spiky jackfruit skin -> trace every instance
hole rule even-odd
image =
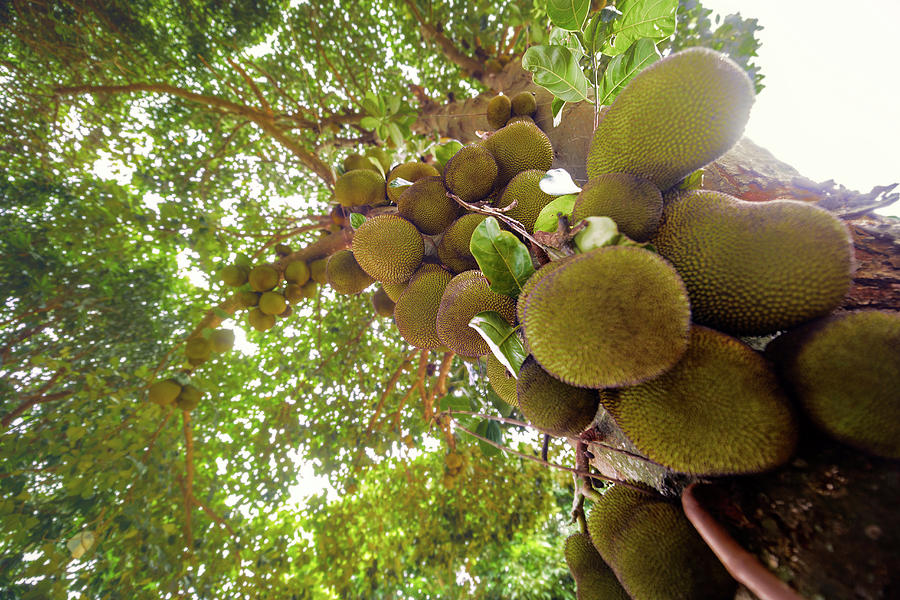
[[[273,289],[278,284],[279,278],[279,274],[277,270],[270,265],[257,265],[252,268],[249,273],[248,278],[251,287],[254,291],[263,292]]]
[[[520,324],[525,322],[525,307],[527,303],[527,299],[530,292],[541,279],[574,257],[574,255],[558,260],[552,261],[543,265],[527,280],[520,293],[517,299],[517,319]]]
[[[402,293],[408,285],[408,281],[406,282],[398,283],[386,282],[382,282],[382,288],[391,300],[396,303]]]
[[[689,291],[694,322],[736,335],[761,335],[792,327],[828,313],[838,306],[849,289],[853,267],[852,245],[847,229],[841,221],[826,211],[810,204],[787,200],[764,202],[745,202],[719,192],[697,190],[673,197],[665,206],[661,225],[651,241],[660,253],[675,266]]]
[[[220,279],[227,285],[233,287],[238,287],[247,282],[249,269],[242,265],[227,265],[220,270],[219,275]]]
[[[380,174],[378,167],[367,157],[366,157],[356,153],[349,155],[341,162],[345,172],[349,172],[353,170],[369,170]]]
[[[323,285],[327,283],[327,279],[325,275],[328,258],[323,258],[309,262],[310,278],[317,283]]]
[[[415,225],[418,230],[427,235],[435,235],[445,230],[459,215],[461,208],[459,204],[447,195],[445,188],[440,177],[428,177],[418,180],[400,195],[397,201],[399,214]]]
[[[658,255],[637,247],[613,246],[598,249],[576,256],[543,277],[529,291],[523,308],[525,337],[529,348],[542,367],[555,377],[573,386],[599,388],[632,385],[657,376],[675,365],[687,348],[690,314],[686,290],[675,270]]]
[[[284,271],[284,278],[289,283],[300,285],[306,284],[310,277],[310,271],[308,266],[303,260],[295,260],[287,264]]]
[[[148,400],[161,406],[167,406],[175,402],[183,387],[175,380],[170,378],[165,380],[157,381],[150,386],[148,392]]]
[[[536,220],[541,210],[555,198],[541,190],[539,185],[542,178],[546,175],[546,171],[530,169],[519,173],[512,178],[499,198],[493,205],[497,208],[505,208],[516,202],[514,207],[505,212],[506,215],[520,222],[529,233],[533,233]]]
[[[663,207],[663,199],[659,189],[648,180],[625,173],[613,173],[599,176],[590,180],[582,189],[577,198],[573,207],[571,223],[575,224],[588,216],[606,216],[615,221],[619,231],[634,241],[643,242],[647,240],[654,234],[660,223]]]
[[[512,406],[518,406],[517,400],[516,387],[517,379],[507,371],[506,367],[491,353],[487,358],[487,375],[490,386],[503,401]]]
[[[468,326],[471,319],[480,312],[495,311],[511,324],[515,322],[515,300],[508,296],[492,291],[486,278],[481,271],[474,270],[461,273],[452,278],[444,292],[437,318],[437,332],[440,339],[450,350],[461,356],[473,358],[487,354],[491,351],[487,344],[476,331]]]
[[[493,129],[500,129],[506,124],[510,117],[512,108],[510,98],[504,95],[497,95],[489,101],[487,108],[486,116],[489,124]]]
[[[453,276],[439,265],[425,264],[416,273],[398,299],[394,311],[394,321],[402,338],[415,347],[425,349],[439,348],[443,344],[438,336],[436,326],[437,316],[444,290]]]
[[[553,159],[553,150],[549,138],[533,123],[521,121],[510,123],[481,142],[481,144],[496,160],[498,167],[497,184],[504,187],[514,176],[523,171],[533,169],[546,171],[551,168]]]
[[[256,307],[248,313],[248,321],[255,330],[262,332],[272,328],[275,324],[275,316],[266,314]]]
[[[386,196],[385,180],[380,173],[367,169],[354,169],[343,174],[335,181],[334,194],[335,200],[343,206],[350,207],[381,204]]]
[[[515,95],[511,100],[511,106],[513,114],[520,116],[531,116],[536,112],[537,108],[536,100],[534,95],[532,92],[524,91]]]
[[[190,411],[197,407],[203,395],[201,391],[195,387],[187,383],[182,389],[175,402],[177,408],[184,411]]]
[[[378,316],[385,317],[392,317],[394,312],[395,304],[393,300],[389,297],[382,287],[380,287],[372,294],[372,300],[373,308]]]
[[[594,547],[589,536],[583,533],[576,533],[566,538],[564,554],[569,569],[576,583],[576,600],[631,600],[617,579],[615,575]]]
[[[470,250],[471,237],[476,227],[487,218],[484,214],[468,213],[456,219],[446,230],[438,245],[437,250],[439,260],[454,273],[460,273],[464,271],[478,268],[477,262]]]
[[[784,464],[796,448],[798,426],[788,398],[768,360],[742,342],[725,334],[700,326],[693,326],[691,332],[687,352],[675,366],[658,377],[637,386],[604,390],[600,394],[600,401],[638,450],[649,458],[675,471],[697,475],[732,475],[763,472]]]
[[[460,149],[445,165],[442,175],[445,188],[465,202],[470,203],[480,200],[489,196],[494,190],[498,174],[498,166],[494,156],[479,144],[471,144]]]
[[[191,359],[204,360],[208,358],[212,351],[212,346],[210,341],[202,337],[195,337],[187,340],[185,347],[185,355]]]
[[[338,293],[347,295],[358,294],[371,285],[375,280],[361,268],[356,260],[352,251],[348,250],[341,250],[330,256],[326,268],[326,278],[329,284]]]
[[[615,485],[606,490],[587,516],[586,523],[590,538],[595,548],[607,563],[615,559],[617,555],[617,549],[622,540],[621,532],[627,524],[630,517],[638,507],[651,502],[658,502],[662,499],[648,488],[648,494],[624,485]]]
[[[821,319],[776,338],[766,347],[766,354],[774,360],[782,379],[815,425],[836,439],[867,452],[887,458],[900,459],[900,341],[900,314],[875,311],[860,311]]]
[[[595,391],[590,389],[574,387],[556,379],[544,370],[533,358],[528,357],[519,371],[516,390],[518,407],[529,423],[541,430],[555,436],[576,437],[590,425],[597,411],[599,399]]]
[[[407,281],[419,267],[424,256],[425,248],[421,234],[411,222],[395,214],[383,214],[371,218],[362,223],[354,235],[352,244],[353,254],[361,268],[376,281],[397,283]]]
[[[440,172],[432,165],[417,161],[413,161],[398,165],[389,172],[387,179],[387,194],[390,201],[396,203],[401,193],[411,186],[407,185],[394,187],[390,186],[393,180],[402,179],[413,183],[423,178],[427,177],[440,176]]]
[[[259,300],[258,306],[261,311],[270,315],[279,315],[286,309],[287,305],[286,300],[282,294],[274,291],[270,291],[262,294]]]
[[[671,55],[644,69],[623,89],[603,116],[594,134],[587,160],[587,177],[592,178],[602,174],[624,172],[648,179],[664,192],[694,171],[713,161],[726,152],[739,140],[746,125],[754,98],[753,84],[743,69],[723,54],[704,48],[690,48]]]

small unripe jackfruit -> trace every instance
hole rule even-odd
[[[238,287],[247,282],[248,273],[249,269],[241,265],[229,265],[222,268],[219,273],[220,279],[227,285],[233,287]]]
[[[437,265],[427,264],[421,267],[409,282],[405,290],[401,293],[394,309],[394,320],[403,339],[417,348],[432,349],[440,347],[442,343],[437,333],[436,326],[437,315],[445,289],[452,277],[449,272]]]
[[[517,174],[525,170],[534,169],[546,171],[551,168],[553,160],[553,150],[549,138],[535,124],[521,121],[509,124],[496,132],[481,142],[482,146],[492,154],[498,164],[498,184],[504,186]]]
[[[457,202],[448,196],[440,177],[426,177],[415,182],[400,195],[397,201],[399,215],[408,220],[420,231],[427,235],[435,235],[445,230],[458,216],[461,208]]]
[[[649,239],[659,226],[663,208],[663,200],[659,189],[648,180],[625,173],[614,173],[599,176],[590,180],[578,195],[572,211],[571,224],[576,224],[583,219],[590,216],[603,216],[611,218],[616,224],[619,231],[634,241],[643,242]]]
[[[248,321],[255,330],[262,332],[272,328],[275,324],[275,316],[266,314],[256,307],[248,313]]]
[[[539,185],[546,172],[542,170],[529,169],[514,176],[505,189],[500,197],[493,205],[497,208],[505,208],[516,202],[515,206],[503,213],[507,216],[520,222],[529,233],[533,233],[534,225],[541,210],[555,198],[541,190]]]
[[[485,219],[487,215],[472,213],[468,213],[458,218],[447,228],[438,245],[437,252],[441,263],[448,267],[453,273],[457,273],[478,268],[477,262],[471,252],[470,247],[471,237],[476,227]]]
[[[576,533],[566,539],[564,552],[566,561],[570,571],[576,583],[576,600],[631,600],[618,581],[615,575],[594,547],[589,536],[583,533]]]
[[[210,342],[213,351],[219,353],[225,352],[231,349],[234,345],[235,337],[233,330],[227,329],[215,329],[210,336]]]
[[[391,184],[395,179],[402,179],[414,183],[420,179],[427,177],[439,176],[440,172],[432,165],[417,161],[399,164],[391,170],[387,178],[387,193],[390,200],[395,203],[404,190],[409,189],[409,185],[396,186],[392,187]]]
[[[327,257],[309,262],[310,276],[312,280],[319,284],[326,284],[327,280],[326,275]]]
[[[271,291],[262,294],[259,301],[258,308],[264,313],[270,315],[278,315],[282,313],[288,305],[283,295],[277,292]]]
[[[181,392],[175,402],[177,408],[184,411],[190,411],[197,407],[202,397],[202,392],[195,387],[189,384],[182,387]]]
[[[175,379],[168,379],[154,382],[148,390],[148,399],[153,402],[161,406],[167,406],[173,403],[181,392],[182,387]]]
[[[355,233],[352,245],[354,256],[363,270],[371,277],[379,281],[397,283],[407,281],[421,264],[425,252],[424,242],[420,233],[412,223],[400,216],[393,214],[382,214],[366,220]]]
[[[382,317],[393,317],[395,304],[390,298],[384,290],[383,287],[379,287],[372,295],[372,304],[376,314]]]
[[[515,95],[511,101],[511,106],[513,114],[520,116],[531,116],[536,112],[537,108],[536,100],[534,95],[532,92],[524,91]]]
[[[185,349],[185,354],[189,359],[202,360],[209,358],[212,348],[210,341],[202,337],[193,337],[186,342]]]
[[[468,326],[471,319],[480,312],[496,311],[512,325],[515,320],[515,301],[509,297],[491,290],[488,281],[481,271],[473,270],[458,274],[449,282],[444,292],[437,318],[437,332],[440,339],[450,350],[464,357],[475,357],[487,354],[491,351],[487,344],[476,331]]]
[[[329,284],[337,293],[348,295],[358,294],[374,283],[374,279],[363,270],[350,250],[341,250],[330,256],[326,268],[326,277]]]
[[[491,128],[496,129],[502,128],[507,122],[511,115],[511,102],[510,98],[504,95],[497,95],[490,100],[487,107],[486,117]]]
[[[445,188],[467,203],[472,203],[487,197],[493,192],[498,174],[498,166],[494,156],[478,143],[462,147],[445,165],[442,176]]]
[[[491,387],[504,402],[513,406],[518,406],[516,388],[517,380],[497,358],[491,352],[487,359],[487,376]]]
[[[369,205],[378,205],[385,200],[386,195],[384,178],[378,173],[373,170],[365,169],[354,169],[340,176],[335,183],[334,192],[335,200],[343,206],[350,207]]]
[[[597,411],[599,400],[596,392],[590,389],[574,387],[558,380],[542,369],[533,358],[529,357],[524,362],[518,374],[517,388],[517,401],[519,409],[530,423],[541,430],[555,436],[576,437],[590,425]]]
[[[285,280],[289,283],[300,285],[302,285],[308,281],[310,277],[310,273],[308,265],[303,260],[296,260],[291,262],[285,267],[284,276]]]
[[[259,292],[264,292],[272,289],[278,284],[279,278],[278,271],[270,265],[257,265],[251,269],[248,277],[252,290]]]

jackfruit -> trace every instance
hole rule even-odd
[[[202,397],[202,392],[195,387],[189,384],[182,387],[181,392],[175,402],[177,408],[183,411],[190,411],[197,407]]]
[[[470,250],[471,237],[476,227],[485,219],[487,215],[472,213],[468,213],[455,220],[445,231],[438,245],[437,250],[439,260],[454,273],[458,273],[479,268]]]
[[[272,328],[275,324],[275,317],[272,315],[268,315],[257,308],[253,308],[248,314],[248,323],[256,330],[261,332]]]
[[[394,312],[395,302],[388,297],[388,295],[381,286],[372,294],[372,304],[376,314],[382,317],[392,317]]]
[[[437,333],[436,326],[437,315],[445,288],[452,278],[451,274],[438,265],[425,264],[416,273],[398,299],[394,311],[394,318],[397,328],[403,339],[417,348],[432,349],[440,347],[442,343]]]
[[[659,502],[663,499],[654,491],[647,487],[647,494],[625,485],[614,485],[604,491],[600,500],[595,503],[586,520],[586,524],[592,543],[603,559],[608,564],[616,559],[618,547],[622,541],[622,533],[637,508],[651,502]],[[640,484],[635,484],[639,487],[645,487]]]
[[[172,378],[155,382],[148,388],[148,400],[161,406],[167,406],[175,402],[182,389],[181,385]]]
[[[603,390],[599,399],[640,453],[672,470],[695,475],[733,475],[766,471],[785,463],[793,453],[797,442],[797,424],[788,400],[768,362],[759,354],[739,340],[705,327],[695,326],[691,329],[687,352],[675,366],[660,376],[637,386]]]
[[[276,244],[275,249],[276,254],[280,257],[289,255],[293,252],[290,246],[286,244]]]
[[[518,408],[530,423],[541,430],[555,436],[576,437],[590,425],[596,414],[599,403],[599,399],[596,392],[590,389],[574,387],[556,379],[539,366],[532,356],[525,360],[520,370],[516,387]]]
[[[530,292],[539,281],[555,269],[564,264],[574,257],[574,255],[558,260],[552,261],[543,265],[527,280],[520,293],[517,299],[517,319],[520,324],[525,322],[525,308],[528,296]]]
[[[515,316],[515,300],[508,296],[492,291],[486,278],[481,271],[471,270],[455,275],[448,284],[443,295],[437,317],[437,332],[440,339],[450,350],[464,357],[476,357],[490,353],[488,345],[475,330],[469,327],[469,323],[476,314],[487,311],[495,311],[501,314],[510,324],[514,324]]]
[[[615,575],[594,547],[589,536],[583,533],[576,533],[566,538],[564,554],[569,569],[576,584],[576,600],[631,600],[617,579]]]
[[[222,268],[219,272],[220,279],[227,285],[231,287],[238,287],[246,283],[248,278],[249,269],[242,265],[229,265]]]
[[[284,271],[284,277],[287,282],[293,284],[302,285],[308,281],[310,277],[310,273],[308,265],[303,260],[296,260],[287,264]]]
[[[515,95],[511,100],[511,106],[513,114],[520,116],[533,116],[537,109],[536,99],[532,92],[524,91]]]
[[[185,346],[185,354],[189,359],[202,360],[209,358],[213,347],[208,339],[198,336],[188,340]]]
[[[555,198],[541,190],[539,184],[547,171],[530,169],[521,172],[512,178],[500,197],[493,205],[497,208],[505,208],[516,202],[515,206],[504,213],[507,216],[520,222],[530,234],[534,232],[534,225],[541,210]]]
[[[326,271],[327,262],[328,258],[326,257],[309,262],[310,276],[312,280],[319,284],[327,284]]]
[[[900,459],[900,345],[900,314],[875,311],[862,311],[832,316],[814,322],[776,338],[766,347],[766,355],[775,361],[776,367],[792,394],[815,425],[838,440],[872,454],[893,459]]]
[[[350,207],[381,204],[385,199],[386,195],[385,180],[381,175],[373,170],[363,169],[354,169],[340,176],[335,183],[334,192],[335,200],[343,206]]]
[[[524,115],[516,115],[511,117],[507,123],[507,125],[514,123],[521,122],[525,122],[534,124],[535,123],[534,119],[530,116]]]
[[[361,267],[369,276],[378,281],[395,283],[407,281],[421,264],[425,250],[424,242],[421,235],[414,225],[407,220],[395,214],[383,214],[368,219],[357,229],[352,242],[353,254]]]
[[[372,146],[365,150],[365,156],[370,162],[374,159],[380,166],[383,173],[387,173],[390,169],[391,165],[391,160],[390,155],[384,148],[377,146]]]
[[[427,177],[440,176],[440,172],[433,166],[429,164],[417,161],[413,161],[398,165],[391,170],[387,178],[387,194],[392,203],[396,203],[402,192],[409,188],[409,185],[405,185],[392,187],[391,182],[397,179],[402,179],[413,183],[423,178]]]
[[[736,335],[762,335],[791,327],[828,313],[839,305],[850,287],[853,264],[852,247],[847,230],[841,221],[826,211],[812,205],[795,201],[745,202],[718,192],[696,190],[675,197],[666,204],[661,225],[651,241],[660,253],[678,270],[689,292],[694,322]]]
[[[392,301],[396,303],[402,293],[405,289],[408,284],[408,280],[407,282],[397,283],[386,282],[382,282],[382,287],[387,295]]]
[[[278,292],[270,291],[262,294],[259,301],[258,307],[263,313],[271,315],[278,315],[282,313],[288,305],[283,295]]]
[[[516,389],[517,379],[509,373],[506,367],[491,353],[487,359],[487,375],[490,386],[503,401],[512,406],[518,406],[517,400]]]
[[[311,299],[315,297],[317,293],[319,282],[311,280],[301,286],[302,298]]]
[[[279,278],[279,274],[277,270],[270,265],[265,264],[255,266],[250,270],[248,278],[251,287],[254,291],[263,292],[271,290],[278,284]]]
[[[257,292],[247,291],[240,292],[237,292],[235,296],[240,307],[243,308],[250,308],[256,306],[258,303],[259,298],[261,294]]]
[[[740,138],[747,122],[754,95],[753,85],[744,70],[722,53],[703,48],[690,48],[671,55],[644,69],[623,89],[602,117],[592,140],[587,160],[587,174],[590,179],[602,174],[624,172],[648,179],[661,190],[667,190],[691,173],[713,161],[731,148]]]
[[[472,144],[462,148],[453,155],[444,167],[442,176],[445,188],[465,202],[472,203],[487,197],[493,192],[498,174],[498,166],[494,156],[479,144]]]
[[[579,194],[573,207],[571,224],[576,224],[583,219],[590,216],[603,216],[611,218],[616,224],[619,231],[634,241],[643,242],[648,240],[658,228],[662,216],[663,200],[659,189],[648,180],[625,173],[613,173],[598,176],[587,183]]]
[[[571,385],[596,388],[630,385],[658,376],[673,366],[685,352],[688,339],[690,308],[684,286],[674,269],[656,254],[637,247],[612,246],[598,249],[574,257],[541,278],[529,291],[523,308],[525,337],[529,348],[542,367],[555,377]]]
[[[418,180],[400,195],[397,201],[399,215],[410,221],[418,230],[427,235],[435,235],[445,230],[459,215],[461,208],[457,202],[448,196],[440,177],[429,177]]]
[[[284,297],[287,302],[291,304],[295,304],[305,297],[303,290],[303,286],[294,283],[290,283],[285,286],[284,293]]]
[[[225,352],[232,349],[235,340],[235,336],[233,330],[227,329],[216,329],[211,334],[209,339],[211,344],[212,350],[217,353]]]
[[[511,115],[511,102],[510,98],[504,95],[497,95],[490,100],[487,107],[486,117],[489,125],[493,129],[501,129],[507,122]]]
[[[483,140],[481,144],[496,160],[498,167],[497,184],[504,187],[515,175],[525,170],[534,169],[546,171],[551,168],[553,160],[553,150],[549,138],[535,124],[521,121],[509,124]]]
[[[353,170],[369,170],[380,174],[378,167],[368,158],[357,153],[348,155],[343,161],[342,164],[345,172],[349,172]]]
[[[360,267],[352,251],[348,250],[341,250],[331,255],[326,266],[326,277],[329,285],[338,293],[347,295],[358,294],[371,285],[375,280]]]

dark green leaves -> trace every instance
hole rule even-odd
[[[659,59],[660,55],[653,40],[648,38],[643,38],[630,46],[626,52],[614,57],[609,63],[600,83],[599,94],[599,104],[604,105],[610,104],[622,89],[643,69]]]
[[[642,38],[649,38],[655,41],[660,41],[669,37],[675,32],[676,20],[676,10],[678,6],[678,0],[624,0],[616,5],[622,14],[611,23],[609,32],[614,36],[612,42],[606,45],[603,50],[604,54],[615,56],[624,52],[635,42]]]
[[[474,316],[468,325],[476,330],[489,346],[494,356],[512,373],[518,373],[527,355],[524,346],[516,333],[516,329],[512,326],[498,313],[494,311],[485,311]]]
[[[522,60],[522,67],[534,74],[533,79],[535,83],[547,89],[560,99],[566,102],[588,101],[588,81],[577,62],[574,55],[566,48],[559,46],[532,46],[525,53]]]
[[[489,217],[476,227],[470,240],[470,249],[481,270],[490,282],[492,290],[516,298],[521,291],[523,285],[535,271],[528,250],[523,243],[510,232],[501,230],[495,217]]]
[[[479,422],[475,429],[475,433],[483,437],[501,445],[503,440],[502,431],[499,425],[496,421],[488,420],[484,420]],[[478,440],[480,449],[484,456],[491,457],[500,455],[502,451],[498,448],[482,440]]]
[[[568,31],[580,31],[585,21],[590,8],[591,0],[548,0],[547,5],[547,13],[554,25]]]
[[[534,231],[556,232],[558,228],[558,215],[561,213],[570,218],[577,198],[577,194],[567,194],[556,198],[545,206],[540,212],[534,226]]]
[[[350,213],[350,220],[351,226],[355,229],[359,228],[365,221],[366,217],[359,213]]]

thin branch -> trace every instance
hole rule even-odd
[[[412,349],[403,359],[400,364],[394,372],[386,385],[374,412],[369,421],[364,436],[365,438],[371,433],[374,425],[380,415],[387,397],[394,388],[405,367],[417,352],[417,349]]]
[[[496,208],[465,202],[458,196],[449,191],[445,194],[468,211],[495,217],[509,226],[526,239],[548,252],[552,250],[536,239],[516,220],[503,214],[514,206],[513,204],[502,208]]]
[[[194,545],[192,527],[193,482],[194,478],[194,466],[193,461],[194,453],[190,411],[182,411],[183,425],[183,429],[185,441],[185,476],[182,483],[184,495],[184,529],[186,541],[186,550],[188,555],[192,554]]]
[[[434,402],[436,398],[441,398],[447,394],[447,389],[446,382],[455,352],[450,351],[445,353],[443,356],[439,371],[439,376],[437,381],[430,391],[425,402],[425,417],[426,421],[430,421],[434,411]]]
[[[483,66],[481,62],[466,55],[459,50],[454,42],[441,32],[438,31],[432,24],[425,20],[412,0],[406,0],[406,4],[418,22],[425,38],[434,41],[443,53],[445,57],[458,66],[468,71],[471,77],[480,80],[483,76]]]
[[[239,64],[227,57],[225,57],[226,62],[234,69],[235,69],[245,82],[251,89],[259,102],[262,109],[270,116],[273,114],[271,107],[259,88],[253,80]]]

